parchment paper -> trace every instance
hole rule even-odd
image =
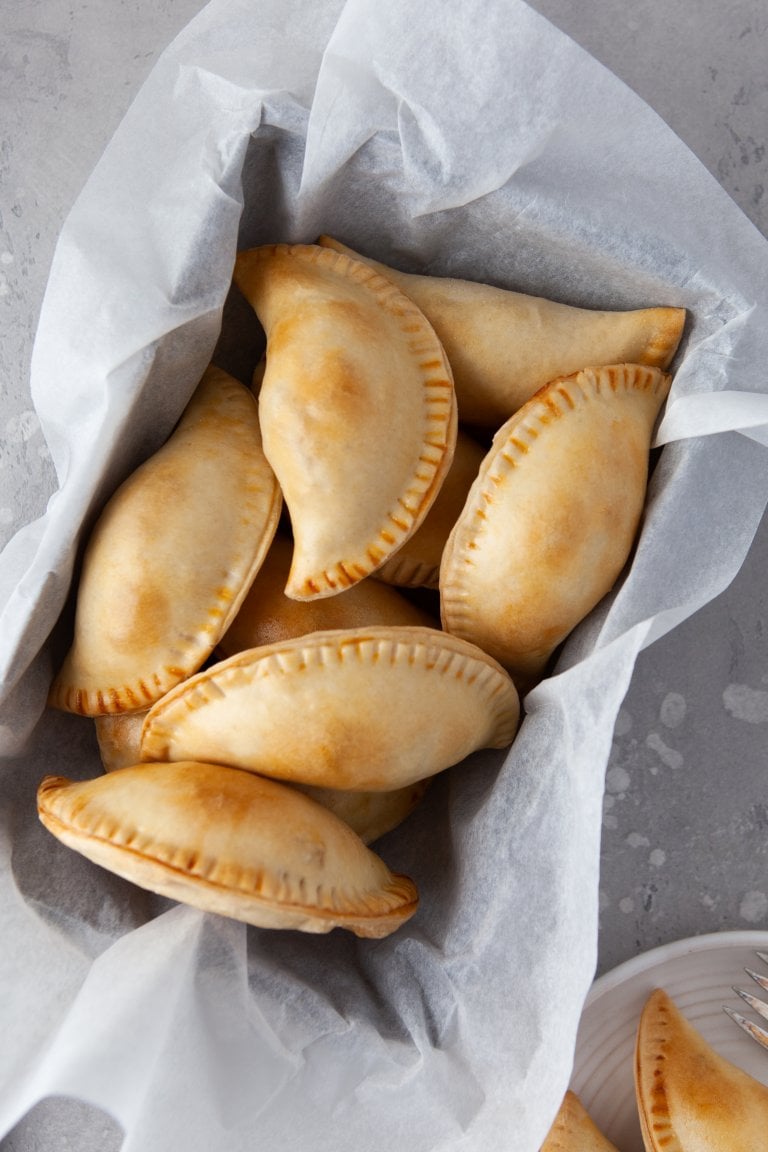
[[[45,1094],[68,1093],[108,1109],[126,1129],[125,1152],[264,1150],[346,1152],[515,1149],[536,1152],[567,1084],[580,1008],[594,973],[601,791],[614,722],[639,649],[722,591],[739,569],[768,498],[767,244],[673,134],[620,82],[519,0],[268,2],[214,0],[161,58],[74,208],[57,249],[34,355],[31,391],[62,485],[44,518],[15,537],[0,559],[2,739],[0,1134]],[[389,865],[416,878],[423,902],[415,920],[383,942],[260,931],[160,900],[91,865],[50,837],[36,821],[34,791],[45,772],[85,779],[101,770],[90,722],[42,710],[48,681],[68,635],[64,606],[80,543],[97,510],[119,481],[165,439],[216,345],[236,245],[313,240],[321,230],[399,267],[477,279],[586,306],[683,305],[691,317],[665,419],[640,543],[627,577],[569,641],[555,674],[527,697],[525,722],[509,757],[481,753],[441,777],[414,818],[378,845]]]

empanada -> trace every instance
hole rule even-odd
[[[210,366],[168,442],[129,477],[107,503],[96,524],[86,549],[78,591],[73,644],[49,694],[50,705],[87,716],[143,709],[202,665],[235,615],[266,552],[277,526],[281,501],[278,485],[261,449],[257,404],[247,388],[219,369]]]
[[[267,928],[292,928],[319,934],[341,926],[360,936],[377,938],[390,934],[416,911],[418,896],[413,882],[393,873],[340,819],[300,792],[249,773],[205,763],[141,764],[89,781],[73,783],[61,777],[45,777],[37,793],[40,820],[58,839],[96,863],[142,887],[199,908]]]
[[[321,632],[242,653],[204,670],[154,704],[143,725],[142,758],[146,760],[213,760],[289,781],[356,791],[392,791],[433,775],[482,747],[507,747],[515,736],[520,704],[512,680],[496,662],[472,645],[434,629],[406,627],[373,627]]]
[[[551,1129],[539,1152],[617,1152],[616,1148],[600,1131],[592,1120],[579,1098],[573,1091],[567,1091]]]
[[[232,624],[218,644],[218,651],[227,656],[252,648],[274,643],[316,631],[374,625],[409,625],[438,627],[438,622],[427,613],[411,603],[393,588],[372,579],[362,580],[337,596],[309,601],[296,601],[286,596],[284,590],[291,561],[292,543],[284,537],[277,535],[263,564]]]
[[[407,294],[429,319],[443,344],[452,367],[460,419],[467,423],[496,429],[540,388],[558,376],[569,375],[584,367],[626,362],[667,368],[681,339],[686,310],[672,307],[655,307],[621,312],[589,310],[465,280],[402,273],[361,256],[328,236],[321,236],[319,245],[364,260]]]
[[[234,270],[235,282],[254,308],[267,333],[267,361],[259,402],[265,452],[278,478],[291,516],[295,548],[286,594],[299,600],[335,594],[375,571],[419,526],[434,500],[450,465],[456,437],[456,409],[451,370],[439,341],[418,308],[393,285],[359,261],[310,245],[275,245],[239,253]]]
[[[582,371],[546,386],[499,430],[444,552],[440,575],[443,627],[477,644],[509,670],[520,686],[527,686],[544,668],[552,651],[611,588],[629,556],[638,527],[646,493],[650,441],[655,419],[670,386],[670,377],[657,369],[632,365],[618,365]]]
[[[435,501],[421,526],[376,573],[376,578],[401,587],[419,587],[438,588],[440,564],[443,550],[449,535],[464,506],[469,490],[477,475],[485,455],[485,449],[469,435],[459,429],[452,465]]]
[[[768,1147],[768,1088],[719,1055],[679,1010],[664,990],[658,989],[649,996],[640,1019],[636,1043],[635,1080],[638,1109],[646,1152],[757,1152]]]

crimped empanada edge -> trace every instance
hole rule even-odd
[[[650,1150],[663,1148],[665,1152],[685,1152],[673,1128],[669,1106],[667,1100],[663,1073],[666,1056],[664,1051],[668,1037],[668,1015],[666,1003],[654,1007],[654,1017],[650,1019],[646,1008],[641,1016],[636,1039],[635,1054],[635,1078],[638,1113],[644,1139]],[[654,1053],[651,1058],[653,1067],[648,1067],[648,1049]]]
[[[428,588],[434,590],[438,590],[439,572],[439,565],[429,564],[398,552],[388,559],[375,573],[375,577],[382,582],[394,587],[409,588]]]

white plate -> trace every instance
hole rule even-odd
[[[746,931],[704,935],[672,943],[640,955],[596,980],[587,998],[577,1037],[574,1068],[571,1085],[599,1128],[623,1152],[644,1152],[636,1110],[633,1074],[634,1043],[638,1019],[647,997],[656,987],[664,988],[688,1020],[694,1025],[718,1053],[768,1085],[768,1053],[748,1038],[722,1010],[724,1003],[752,1015],[732,990],[734,985],[759,991],[744,971],[745,966],[768,975],[768,966],[755,955],[757,950],[768,951],[768,932]]]

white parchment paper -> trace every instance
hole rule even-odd
[[[66,1092],[108,1109],[126,1129],[125,1152],[267,1149],[337,1152],[538,1149],[567,1084],[580,1008],[594,973],[601,798],[613,724],[639,650],[726,588],[740,566],[767,500],[768,245],[686,149],[628,89],[519,0],[262,2],[214,0],[161,58],[70,215],[57,250],[34,353],[32,391],[61,485],[45,517],[17,535],[0,558],[2,787],[0,901],[0,1135],[44,1095]],[[384,942],[259,931],[155,898],[96,868],[52,839],[36,821],[34,791],[46,772],[86,779],[100,770],[92,727],[79,718],[44,711],[45,692],[68,629],[62,612],[84,532],[115,485],[166,438],[216,344],[236,247],[271,241],[311,241],[321,230],[399,267],[478,279],[586,306],[623,308],[665,303],[688,308],[690,321],[665,419],[640,543],[628,576],[569,641],[556,673],[526,699],[527,716],[510,756],[481,754],[443,775],[413,818],[378,846],[390,866],[415,877],[423,899],[417,918]]]

